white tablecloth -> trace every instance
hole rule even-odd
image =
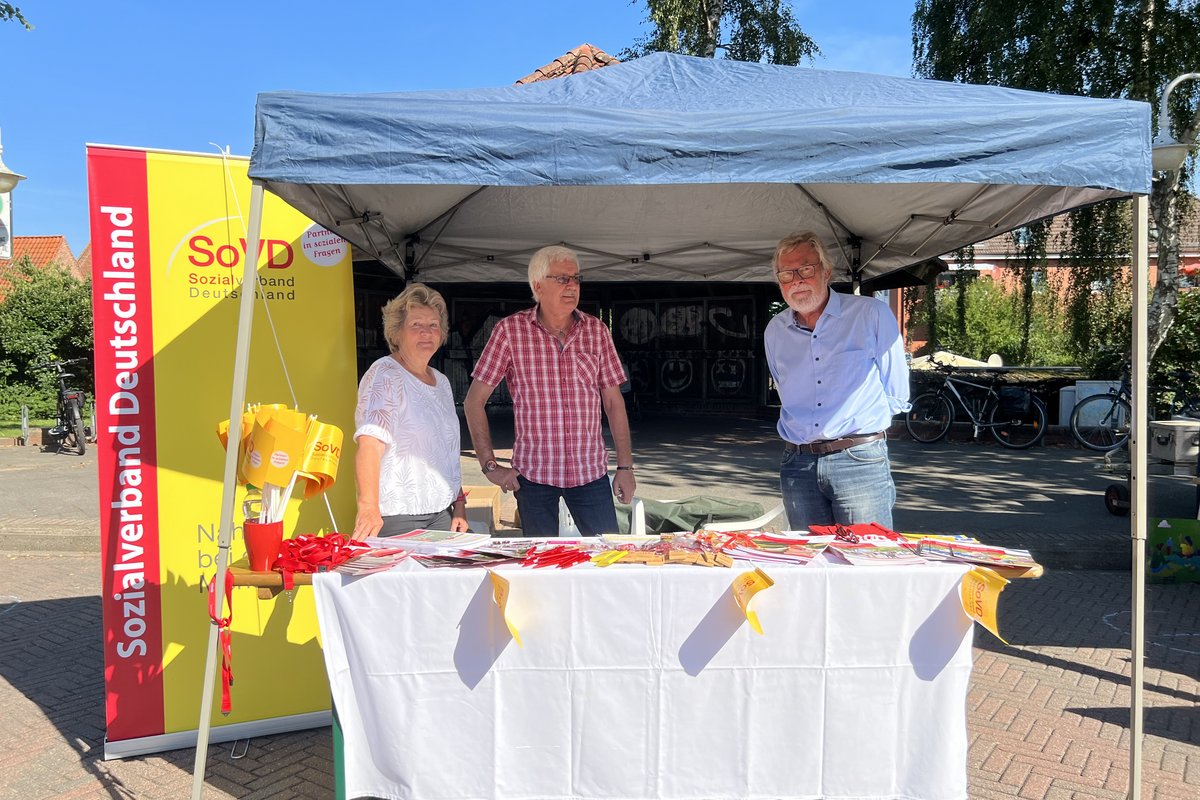
[[[753,633],[728,589],[743,568],[614,566],[502,571],[512,584],[508,610],[525,646],[513,641],[493,601],[491,582],[483,570],[410,570],[349,579],[337,574],[315,575],[314,588],[332,696],[343,727],[347,797],[454,798],[966,798],[966,698],[971,668],[971,627],[957,595],[962,566],[853,567],[817,564],[764,568],[776,582],[753,601],[766,635]]]

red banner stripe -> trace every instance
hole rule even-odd
[[[163,661],[155,424],[151,285],[146,152],[93,147],[87,153],[93,274],[97,440],[99,483],[107,739],[116,741],[160,734],[164,732]]]

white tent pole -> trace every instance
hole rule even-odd
[[[257,285],[257,269],[264,189],[256,180],[252,185],[249,224],[247,233],[241,291],[229,418],[230,424],[226,453],[214,591],[217,596],[217,617],[222,615],[225,579],[235,511],[237,486],[236,482],[242,412],[245,402],[254,302]],[[209,631],[193,775],[192,799],[200,800],[203,790],[215,677],[218,635],[217,624],[211,623]]]
[[[1145,543],[1147,532],[1147,426],[1149,411],[1147,403],[1148,355],[1147,337],[1149,273],[1148,266],[1148,198],[1144,195],[1134,196],[1133,241],[1132,341],[1132,411],[1130,451],[1131,487],[1132,588],[1131,619],[1131,687],[1129,800],[1140,800],[1143,727],[1144,639]]]

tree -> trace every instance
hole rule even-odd
[[[0,22],[5,22],[13,20],[24,26],[28,30],[32,30],[32,26],[23,16],[19,8],[8,2],[0,2]]]
[[[790,4],[781,0],[645,0],[651,32],[620,53],[622,59],[636,58],[652,52],[665,52],[714,58],[717,50],[722,50],[726,59],[788,65],[796,65],[804,58],[811,59],[820,52],[815,42],[803,32],[794,17]]]
[[[62,359],[85,358],[86,362],[73,369],[79,385],[88,386],[92,379],[90,366],[93,349],[91,295],[90,281],[80,281],[56,263],[39,269],[26,257],[16,262],[6,276],[10,282],[8,294],[0,304],[0,404],[11,406],[30,401],[36,416],[46,416],[46,408],[53,410],[53,378],[48,371],[34,369],[32,365],[54,358]]]
[[[917,0],[913,18],[914,73],[922,77],[1079,95],[1140,100],[1157,107],[1158,93],[1168,80],[1197,66],[1193,59],[1200,50],[1200,11],[1195,0],[1066,0],[1056,4],[1043,0]],[[1179,224],[1191,196],[1186,192],[1193,161],[1180,170],[1155,174],[1149,205],[1157,231],[1158,277],[1151,300],[1148,343],[1151,359],[1166,339],[1176,314],[1179,285]],[[1087,308],[1100,272],[1120,269],[1131,250],[1129,215],[1126,206],[1111,203],[1073,214],[1065,250],[1070,260],[1085,267],[1072,281],[1070,305],[1078,313]],[[1200,125],[1200,109],[1191,112],[1198,94],[1195,82],[1183,84],[1172,95],[1172,119],[1179,141],[1194,145]],[[1087,320],[1077,319],[1073,325],[1077,336],[1096,329]],[[1090,352],[1096,342],[1085,339],[1075,341],[1080,353]]]
[[[1063,365],[1071,362],[1068,334],[1055,308],[1058,301],[1052,287],[1042,284],[1029,293],[1006,291],[1002,285],[987,277],[974,278],[969,270],[956,273],[954,286],[946,289],[927,288],[921,306],[915,310],[914,318],[929,323],[931,340],[938,344],[929,350],[945,349],[962,356],[986,361],[993,352],[999,354],[1006,364],[1035,363],[1041,365]]]

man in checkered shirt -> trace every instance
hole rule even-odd
[[[515,492],[523,532],[531,536],[557,536],[559,497],[564,499],[579,530],[586,536],[617,532],[613,495],[623,502],[631,501],[635,489],[630,432],[620,385],[625,379],[610,332],[601,320],[579,311],[580,271],[576,254],[566,247],[554,246],[538,250],[529,261],[528,277],[537,305],[504,318],[496,325],[472,373],[473,381],[463,405],[473,445],[485,477],[503,490]],[[512,466],[507,468],[496,463],[485,407],[489,397],[503,379],[513,400],[515,431]],[[608,456],[601,430],[601,407],[607,417],[616,452],[616,474],[609,489]]]

